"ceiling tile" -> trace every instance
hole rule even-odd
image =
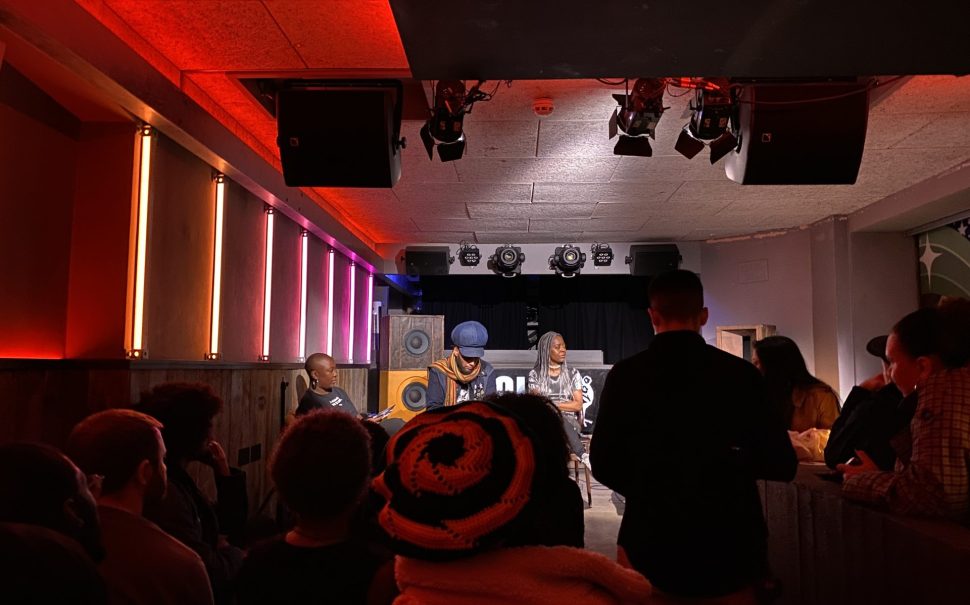
[[[605,119],[595,121],[544,121],[539,131],[537,154],[540,157],[567,157],[574,158],[597,157],[614,157],[613,150],[616,140],[610,140],[608,134],[608,124]]]
[[[581,218],[586,219],[590,217],[595,206],[594,204],[563,204],[559,205],[543,204],[473,204],[468,205],[469,216],[473,219],[534,218]]]
[[[534,203],[554,202],[559,203],[582,203],[599,202],[637,204],[647,204],[663,202],[671,196],[681,184],[681,181],[649,181],[644,182],[580,183],[536,183],[533,198]]]
[[[466,146],[463,156],[463,160],[471,158],[534,158],[536,154],[537,120],[529,121],[481,121],[466,117],[463,128],[466,138]]]
[[[407,231],[405,232],[396,232],[388,235],[388,239],[382,240],[381,243],[430,244],[428,243],[443,244],[456,244],[462,241],[472,242],[476,240],[474,232],[418,231]]]
[[[970,78],[951,76],[918,76],[913,78],[872,109],[872,113],[926,113],[960,111],[970,111]]]
[[[210,0],[203,2],[192,0],[106,0],[107,5],[143,38],[182,70],[223,70],[298,69],[306,67],[264,5],[257,0]]]
[[[884,149],[898,144],[907,142],[908,138],[942,114],[911,114],[870,112],[865,145],[865,149]]]
[[[567,158],[531,158],[513,159],[467,158],[455,163],[461,181],[468,182],[524,183],[540,182],[603,182],[608,181],[617,164],[617,158],[591,158],[587,159]]]
[[[608,218],[600,219],[534,218],[529,221],[529,232],[549,232],[553,233],[573,231],[589,232],[594,231],[608,232],[625,231],[638,231],[646,219],[631,220],[627,219],[612,219]]]
[[[426,183],[409,181],[400,183],[393,189],[397,196],[402,202],[418,204],[433,202],[444,203],[450,201],[454,202],[485,203],[503,202],[508,203],[530,203],[533,189],[531,184],[469,183]]]
[[[511,232],[506,233],[496,232],[476,232],[476,238],[478,243],[487,244],[498,244],[511,243],[515,244],[538,243],[558,243],[579,241],[581,232],[577,231],[573,232],[547,233]],[[485,249],[481,252],[486,253]]]
[[[327,0],[325,4],[315,0],[264,0],[267,9],[310,68],[331,68],[406,69],[408,64],[396,25],[387,0]]]
[[[970,112],[960,112],[935,115],[932,120],[922,128],[895,144],[893,148],[925,148],[948,147],[970,147]]]
[[[691,161],[680,155],[658,155],[650,158],[632,157],[622,157],[612,178],[612,182],[623,181],[666,181],[727,180],[724,170],[723,161],[712,166],[706,157],[698,155]],[[658,149],[654,145],[656,154]]]

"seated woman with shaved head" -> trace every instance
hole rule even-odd
[[[329,355],[321,353],[314,353],[308,357],[305,363],[305,369],[310,380],[310,387],[303,396],[296,411],[296,416],[302,416],[316,409],[335,409],[356,417],[358,416],[358,410],[351,400],[348,394],[336,385],[336,367],[335,360]]]

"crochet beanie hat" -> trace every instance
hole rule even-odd
[[[374,489],[388,501],[378,515],[379,522],[392,541],[393,551],[417,559],[444,560],[467,556],[500,544],[524,522],[537,472],[533,443],[519,420],[502,409],[485,402],[472,401],[455,406],[428,411],[409,421],[387,446],[388,466],[374,482]]]

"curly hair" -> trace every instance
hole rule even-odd
[[[162,434],[168,452],[167,459],[171,460],[194,459],[201,454],[211,430],[213,418],[221,412],[223,405],[222,399],[216,395],[208,385],[200,383],[183,383],[172,382],[157,385],[148,392],[143,393],[139,404],[135,409],[156,419],[163,424]]]
[[[282,499],[288,507],[301,517],[313,519],[327,519],[347,511],[361,501],[369,485],[371,465],[371,441],[366,430],[356,418],[339,411],[319,410],[302,417],[290,426],[282,436],[270,461],[270,474]]]

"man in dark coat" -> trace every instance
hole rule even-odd
[[[591,444],[592,473],[599,481],[626,497],[626,506],[617,542],[634,568],[646,576],[658,591],[679,597],[710,598],[738,595],[732,602],[754,602],[755,592],[767,574],[767,532],[755,479],[792,480],[798,463],[781,418],[769,408],[759,372],[750,363],[706,344],[699,332],[708,319],[700,279],[689,271],[674,271],[654,278],[649,290],[650,316],[656,334],[648,349],[615,365],[606,379]]]

